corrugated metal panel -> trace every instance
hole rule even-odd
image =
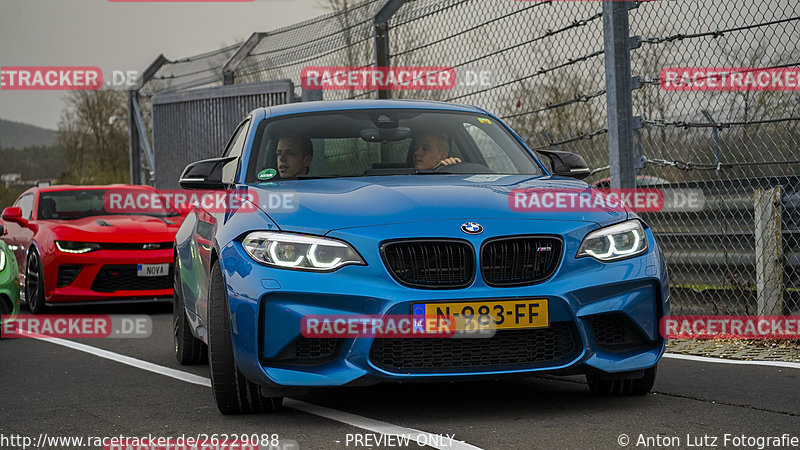
[[[294,85],[289,79],[262,83],[243,84],[191,90],[177,93],[155,96],[152,102],[153,113],[152,118],[154,151],[155,155],[156,187],[163,189],[177,188],[180,174],[186,165],[194,161],[221,156],[225,145],[236,127],[247,114],[257,108],[277,105],[292,102],[294,98]]]

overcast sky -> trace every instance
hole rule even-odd
[[[246,39],[252,32],[272,30],[326,13],[316,0],[258,0],[241,3],[214,2],[210,3],[154,1],[148,2],[110,2],[106,0],[0,0],[0,66],[98,66],[106,73],[112,70],[144,70],[160,53],[171,60],[209,51]],[[56,128],[63,105],[64,91],[0,91],[0,118],[28,123],[48,128]]]

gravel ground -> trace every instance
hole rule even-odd
[[[667,346],[667,352],[673,353],[743,360],[754,360],[800,362],[800,340],[669,340]]]

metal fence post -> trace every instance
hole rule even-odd
[[[608,129],[609,161],[612,188],[634,188],[636,175],[635,164],[634,130],[637,126],[633,118],[631,69],[630,52],[637,40],[630,38],[628,13],[631,8],[638,6],[636,2],[605,0],[603,4],[603,23]]]
[[[231,56],[222,67],[222,79],[223,85],[230,85],[235,84],[235,71],[239,66],[247,57],[254,48],[267,36],[267,33],[259,32],[255,32],[245,41],[241,45]]]
[[[758,315],[785,315],[784,293],[785,291],[784,282],[783,247],[781,228],[782,205],[781,204],[782,190],[780,186],[767,189],[756,188],[754,197],[755,241],[756,277]]]
[[[376,67],[390,67],[389,27],[389,20],[400,8],[404,4],[406,0],[387,0],[374,17],[373,23],[375,50],[375,63]],[[391,98],[391,90],[377,90],[377,98],[382,99],[386,99]]]
[[[168,60],[163,55],[159,55],[145,70],[137,81],[136,85],[133,89],[129,90],[128,103],[129,129],[129,159],[131,180],[131,184],[143,184],[141,158],[142,145],[149,152],[149,143],[147,135],[147,131],[144,127],[138,102],[139,98],[139,92],[142,88]],[[151,160],[150,162],[151,179],[154,177],[154,167]]]
[[[134,103],[138,101],[138,91],[131,88],[128,92],[128,105],[129,127],[129,157],[130,183],[134,185],[142,184],[141,179],[141,163],[140,158],[141,150],[141,144],[139,138],[139,132],[137,128],[137,122],[134,116],[135,112]]]

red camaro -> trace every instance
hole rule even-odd
[[[98,302],[171,300],[173,293],[173,240],[183,218],[167,201],[157,201],[160,195],[156,189],[148,186],[117,185],[107,186],[62,186],[30,188],[18,198],[13,206],[2,211],[2,221],[5,231],[2,238],[15,254],[19,267],[24,297],[33,313],[42,312],[47,304]],[[109,193],[116,195],[116,208],[109,204]]]

